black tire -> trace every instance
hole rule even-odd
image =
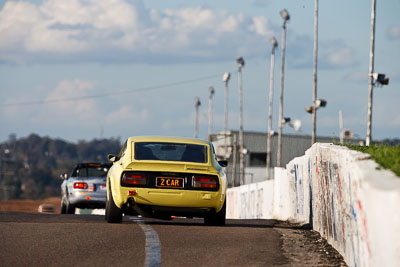
[[[108,223],[122,223],[122,210],[115,205],[112,194],[111,190],[111,186],[109,182],[109,186],[107,189],[107,193],[108,197],[106,203],[106,213],[105,217]]]
[[[65,197],[63,197],[61,201],[61,205],[60,212],[62,214],[66,214],[66,210]]]
[[[225,225],[226,213],[226,202],[225,200],[222,208],[219,212],[210,214],[205,217],[204,220],[204,224],[210,226],[223,226]]]
[[[75,206],[70,203],[68,199],[66,199],[66,214],[75,214]]]

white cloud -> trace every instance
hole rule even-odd
[[[356,54],[353,49],[346,44],[344,40],[340,39],[331,39],[327,40],[319,41],[318,50],[318,67],[322,69],[341,68],[355,65],[357,63]],[[288,65],[298,68],[312,68],[313,64],[313,37],[309,35],[293,34],[288,37],[289,40],[287,53],[288,57]]]
[[[393,40],[398,39],[400,39],[400,26],[391,26],[388,33],[389,38]]]
[[[347,74],[344,79],[347,81],[364,82],[365,82],[366,85],[368,81],[368,73],[366,72],[355,72],[351,73]]]
[[[127,123],[131,124],[134,123],[148,124],[150,117],[149,110],[145,109],[139,111],[135,110],[132,109],[131,105],[124,105],[105,116],[104,120],[106,124],[111,125]]]
[[[400,114],[398,111],[398,99],[393,98],[393,99],[384,98],[380,99],[379,97],[375,96],[373,106],[373,125],[380,127],[400,127]]]
[[[130,105],[122,105],[115,109],[113,100],[107,100],[106,105],[97,98],[84,98],[84,96],[96,95],[96,85],[94,82],[77,79],[60,81],[47,95],[43,100],[46,104],[35,105],[27,117],[25,107],[17,106],[10,106],[3,115],[13,120],[17,119],[25,124],[38,129],[50,129],[49,132],[53,129],[63,129],[64,132],[75,132],[74,134],[78,136],[82,133],[87,132],[94,133],[101,126],[105,126],[110,131],[115,129],[124,130],[137,127],[146,127],[150,125],[151,113],[145,108],[134,108]],[[5,103],[13,103],[24,102],[19,100],[9,98]],[[36,94],[33,93],[26,98],[32,97]]]
[[[253,5],[259,7],[264,7],[268,6],[268,5],[270,1],[271,0],[254,0]]]
[[[334,66],[340,66],[338,67],[348,66],[354,64],[353,52],[351,48],[347,47],[344,48],[333,52],[327,56],[327,62]]]
[[[89,81],[84,81],[77,79],[72,80],[66,80],[60,81],[58,85],[50,92],[44,100],[48,104],[44,105],[41,105],[40,111],[30,119],[33,123],[48,124],[60,123],[63,124],[72,125],[81,124],[90,127],[93,125],[99,116],[100,112],[94,99],[74,100],[73,99],[82,96],[89,95],[93,92],[95,84]],[[71,99],[73,100],[67,101],[65,99]]]
[[[167,9],[163,11],[152,9],[146,9],[140,0],[133,1],[121,0],[71,0],[67,1],[49,0],[44,2],[39,6],[23,1],[16,2],[8,1],[0,11],[0,60],[4,62],[13,63],[83,61],[81,60],[103,61],[114,60],[112,61],[151,62],[165,61],[169,59],[190,60],[212,60],[236,57],[240,51],[245,56],[259,55],[264,52],[264,48],[271,33],[266,17],[249,17],[242,14],[232,14],[225,11],[216,11],[210,8],[196,7],[177,9]]]
[[[261,35],[270,36],[272,33],[270,29],[268,29],[268,22],[266,18],[267,17],[254,17],[253,19],[253,23],[250,28],[251,29],[255,31],[258,35]]]
[[[397,115],[393,120],[393,125],[395,126],[400,127],[400,115]]]
[[[186,117],[181,117],[180,119],[176,118],[173,119],[175,120],[164,120],[162,123],[162,129],[166,131],[168,131],[175,128],[193,128],[194,131],[195,116],[195,112],[194,114],[193,110],[190,114],[189,112]],[[199,112],[199,128],[201,124],[202,125],[206,125],[208,121],[206,118],[206,116],[203,112]]]

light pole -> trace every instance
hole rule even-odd
[[[213,124],[213,97],[215,93],[214,87],[211,86],[207,89],[209,90],[209,94],[208,111],[208,136],[211,141],[211,136]]]
[[[375,39],[375,24],[376,4],[376,0],[372,0],[371,15],[371,27],[370,48],[370,55],[369,76],[369,94],[368,101],[367,122],[366,147],[367,146],[369,146],[372,138],[371,136],[372,128],[372,111],[373,93],[374,81],[373,77],[374,67],[374,61]]]
[[[280,13],[283,19],[282,34],[282,45],[281,66],[281,77],[280,98],[279,114],[278,125],[278,133],[277,162],[277,166],[281,168],[281,160],[282,140],[282,132],[283,124],[282,126],[283,112],[283,102],[284,80],[284,69],[285,59],[286,31],[286,23],[290,18],[288,11],[285,9],[281,9]]]
[[[374,73],[374,61],[375,39],[375,28],[376,6],[376,0],[372,0],[371,17],[371,28],[370,51],[370,55],[369,78],[369,88],[368,109],[367,116],[368,118],[367,123],[366,146],[369,146],[372,140],[372,116],[373,94],[373,89],[375,85],[380,86],[388,85],[390,79],[384,74],[378,73]]]
[[[267,176],[266,176],[268,180],[270,178],[271,156],[271,144],[272,126],[272,122],[273,102],[274,76],[275,54],[275,49],[277,48],[278,44],[278,43],[275,37],[272,37],[270,40],[272,47],[270,65],[270,79],[269,98],[269,102],[268,119],[268,123],[267,144],[266,165]]]
[[[199,122],[199,108],[201,104],[199,97],[196,97],[195,100],[195,123],[194,138],[198,138]]]
[[[240,185],[244,184],[244,154],[243,133],[243,98],[242,77],[242,68],[244,67],[245,63],[242,57],[237,57],[236,61],[238,68],[238,76],[239,98],[239,149],[239,167]]]
[[[314,107],[316,106],[317,96],[317,67],[318,47],[318,0],[315,0],[314,21],[314,53],[313,74],[313,99]],[[312,135],[312,140],[311,144],[314,144],[316,141],[316,116],[317,110],[314,108],[312,112],[312,122],[313,126]]]
[[[228,115],[229,117],[228,110],[228,88],[228,83],[230,79],[230,74],[229,72],[225,72],[222,78],[225,84],[224,96],[225,100],[224,110],[224,140],[225,154],[227,154],[227,138],[228,120]]]

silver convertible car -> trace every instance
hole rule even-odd
[[[106,177],[111,164],[107,163],[106,164],[96,163],[78,163],[69,178],[66,173],[60,176],[64,180],[61,185],[61,214],[75,214],[75,208],[86,209],[105,208],[107,190],[106,189]]]

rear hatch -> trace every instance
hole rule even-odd
[[[74,190],[78,190],[82,192],[87,192],[91,194],[92,195],[106,195],[106,178],[104,177],[90,177],[86,178],[76,178],[76,180],[74,180],[73,185]]]
[[[189,164],[183,163],[161,162],[133,162],[126,169],[122,175],[121,180],[121,186],[128,187],[138,187],[164,189],[191,190],[212,191],[218,191],[220,184],[219,178],[217,172],[212,167],[207,164]]]

